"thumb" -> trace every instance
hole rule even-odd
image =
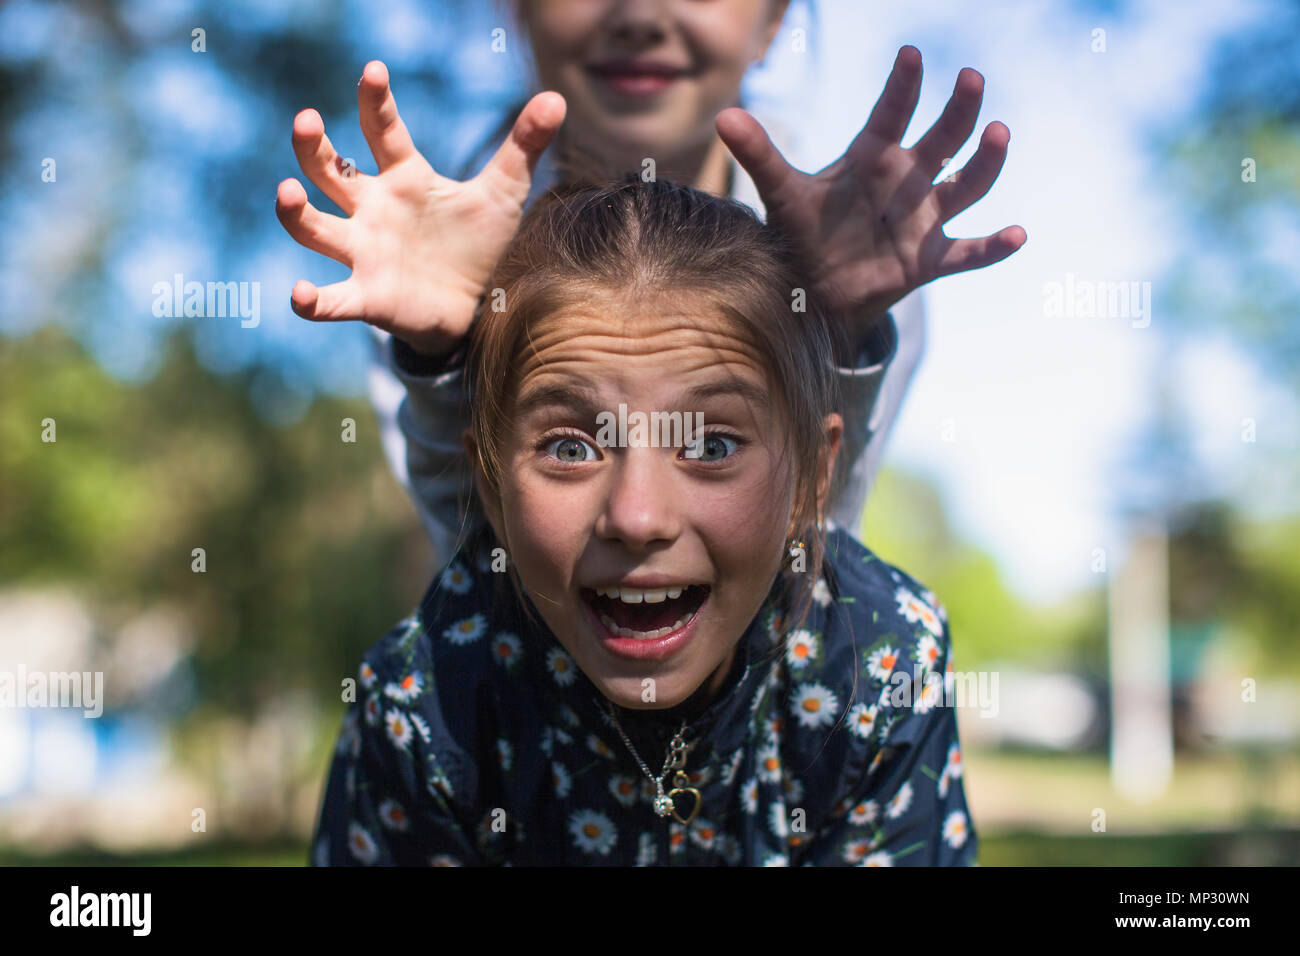
[[[715,126],[720,137],[735,158],[750,176],[766,206],[772,209],[781,190],[797,172],[784,158],[760,123],[750,113],[739,107],[731,107],[721,112],[716,119]]]
[[[554,138],[565,118],[567,105],[562,95],[552,91],[545,91],[534,96],[524,107],[505,140],[476,179],[483,179],[504,193],[518,198],[521,203],[527,199],[535,167],[539,158]]]

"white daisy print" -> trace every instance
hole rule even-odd
[[[879,814],[879,806],[875,800],[868,800],[857,804],[850,810],[848,818],[850,823],[857,826],[867,825],[875,821]]]
[[[913,792],[910,781],[905,781],[893,798],[889,800],[886,806],[886,816],[892,819],[896,819],[907,811],[911,803]]]
[[[635,804],[639,795],[639,785],[637,780],[627,775],[621,774],[615,774],[610,777],[608,785],[611,793],[622,805],[630,807]]]
[[[962,777],[962,759],[959,743],[952,743],[949,748],[947,760],[939,778],[937,791],[940,798],[946,797],[949,789],[950,781]]]
[[[382,712],[382,707],[378,695],[373,694],[368,697],[364,706],[364,710],[366,723],[370,726],[378,726]]]
[[[441,576],[441,585],[458,594],[466,594],[471,590],[473,582],[466,568],[458,561],[454,561],[445,568]]]
[[[479,639],[487,629],[487,620],[481,612],[450,625],[444,632],[443,636],[452,643],[458,645],[466,645]]]
[[[777,800],[769,805],[768,814],[768,826],[772,833],[779,838],[785,839],[789,834],[787,814],[787,809],[783,800]]]
[[[376,673],[368,662],[363,661],[360,666],[359,671],[359,677],[362,684],[366,689],[371,689],[379,678]]]
[[[588,734],[586,741],[587,745],[590,750],[598,755],[611,760],[615,759],[615,752],[600,738],[594,734]]]
[[[856,736],[862,739],[868,739],[871,735],[876,726],[876,718],[877,710],[876,706],[859,703],[851,708],[847,716],[848,728]]]
[[[922,590],[922,597],[925,602],[936,611],[941,620],[947,621],[946,609],[938,600],[935,594],[931,591],[927,590]]]
[[[375,863],[379,856],[378,846],[368,831],[357,822],[353,821],[349,824],[348,837],[349,847],[354,857],[362,863],[367,865]]]
[[[649,832],[643,832],[638,839],[638,851],[636,863],[638,867],[654,866],[657,859],[657,846],[653,837]]]
[[[513,748],[509,741],[499,737],[497,744],[498,756],[499,763],[503,771],[510,771],[513,765]]]
[[[409,747],[413,736],[412,726],[405,714],[395,708],[390,708],[385,715],[385,724],[387,735],[396,748],[406,751]]]
[[[409,829],[409,820],[403,807],[396,801],[390,798],[381,802],[378,808],[378,816],[382,824],[391,830],[402,831]]]
[[[804,792],[804,787],[803,782],[794,777],[786,776],[782,782],[782,786],[785,798],[789,804],[797,804],[802,800]]]
[[[924,635],[917,644],[915,658],[920,665],[923,671],[931,671],[936,669],[941,655],[940,645],[933,635]]]
[[[745,812],[752,815],[757,812],[758,783],[756,778],[751,778],[742,785],[740,793],[742,806]]]
[[[451,799],[454,795],[453,787],[443,768],[437,764],[433,755],[429,755],[429,766],[428,789],[431,795]]]
[[[560,762],[552,762],[552,780],[556,796],[560,798],[565,798],[569,795],[571,788],[571,776],[565,767]]]
[[[824,578],[819,577],[815,583],[813,588],[812,597],[821,607],[827,607],[831,602],[832,598],[830,590],[827,583]]]
[[[734,781],[736,775],[740,768],[744,753],[744,748],[740,747],[734,752],[726,765],[725,765],[720,778],[724,786],[730,787]]]
[[[965,813],[959,810],[955,810],[946,817],[943,826],[943,838],[954,848],[959,848],[966,842],[968,835],[968,825]]]
[[[867,858],[873,849],[871,841],[863,839],[851,840],[842,847],[842,858],[846,863],[857,865]]]
[[[899,587],[896,593],[895,598],[899,606],[899,610],[910,623],[921,622],[934,636],[940,636],[942,632],[942,624],[935,609],[920,599],[904,587]]]
[[[409,703],[419,696],[424,686],[423,678],[417,671],[404,676],[400,682],[390,682],[384,687],[384,692],[388,697],[401,703]]]
[[[569,829],[578,848],[588,853],[608,856],[617,841],[617,833],[612,822],[603,814],[590,810],[578,810],[570,816]]]
[[[898,652],[889,645],[885,645],[872,652],[868,659],[867,666],[868,674],[872,677],[882,681],[888,681],[890,675],[898,661]]]
[[[782,775],[782,769],[778,751],[776,747],[771,745],[767,745],[759,749],[757,756],[757,773],[760,780],[772,783],[780,783]]]
[[[499,632],[493,640],[493,659],[498,663],[508,668],[512,667],[520,659],[522,652],[522,642],[518,636],[510,632]]]
[[[801,628],[792,634],[787,647],[786,658],[791,670],[797,672],[805,669],[818,654],[818,638],[809,631]]]
[[[892,858],[888,852],[881,850],[873,853],[866,857],[859,865],[866,867],[893,867]]]
[[[431,741],[431,734],[429,726],[426,720],[419,713],[413,713],[409,715],[412,723],[422,739],[427,743]]]
[[[932,672],[927,677],[916,692],[913,708],[916,713],[923,714],[930,711],[942,701],[943,680],[938,674]]]
[[[765,867],[789,867],[788,859],[785,854],[775,853],[768,853],[765,857],[762,864]]]
[[[958,743],[953,743],[949,747],[945,769],[953,778],[962,777],[962,756],[960,747]]]
[[[569,686],[576,680],[577,670],[572,658],[563,650],[559,648],[553,648],[547,652],[547,666],[557,684],[561,686]],[[576,726],[576,721],[571,725]]]
[[[704,850],[710,850],[714,848],[718,832],[716,826],[710,821],[703,818],[697,818],[692,824],[689,831],[690,840]]]
[[[830,689],[819,683],[800,684],[791,697],[791,711],[804,728],[814,728],[828,726],[834,722],[838,705],[838,698]]]

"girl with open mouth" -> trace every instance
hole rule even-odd
[[[944,613],[930,593],[825,518],[844,432],[835,377],[838,328],[815,295],[794,311],[791,296],[808,285],[785,237],[742,204],[680,185],[630,176],[618,183],[575,185],[534,204],[483,288],[486,303],[472,326],[466,365],[472,422],[463,439],[474,473],[474,529],[431,587],[416,613],[372,648],[360,668],[360,696],[346,715],[314,844],[317,863],[427,865],[868,865],[973,863],[976,844],[963,793],[955,714],[942,698],[950,649]],[[694,456],[681,447],[607,447],[595,439],[597,418],[624,403],[633,409],[700,412],[706,428]]]

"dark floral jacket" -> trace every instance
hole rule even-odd
[[[826,561],[815,585],[812,612],[781,648],[774,636],[780,621],[776,586],[745,635],[721,693],[686,727],[688,786],[675,796],[676,816],[660,817],[651,806],[657,792],[606,715],[606,702],[543,623],[531,623],[479,546],[467,545],[447,564],[412,618],[398,625],[365,654],[335,752],[311,854],[317,865],[533,865],[814,866],[974,865],[978,841],[964,797],[946,613],[930,592],[830,522]],[[620,710],[619,723],[648,767],[658,774],[681,716],[673,712]]]

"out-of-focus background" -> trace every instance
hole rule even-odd
[[[930,337],[865,519],[867,544],[929,585],[949,610],[958,671],[997,675],[996,694],[960,711],[967,793],[987,864],[1297,864],[1300,856],[1300,7],[1294,1],[912,0],[908,3],[796,0],[767,64],[749,77],[746,105],[791,142],[790,159],[810,170],[834,160],[863,123],[903,42],[922,49],[927,77],[909,146],[938,114],[962,65],[978,68],[988,80],[981,124],[999,118],[1012,128],[1010,158],[992,194],[949,226],[949,235],[980,235],[1019,222],[1030,242],[1008,262],[927,288]],[[495,53],[491,29],[507,25],[491,4],[445,0],[149,0],[69,3],[10,0],[0,21],[0,673],[103,672],[102,716],[65,708],[0,706],[0,862],[303,863],[343,705],[339,689],[365,649],[415,604],[436,567],[411,505],[385,462],[366,390],[370,342],[361,326],[307,324],[287,307],[293,281],[343,279],[346,269],[296,247],[273,215],[276,183],[298,172],[288,140],[294,112],[316,106],[339,152],[374,169],[356,121],[355,82],[367,59],[386,60],[405,121],[437,169],[455,174],[523,91],[526,63],[511,31]],[[155,286],[247,282],[241,316],[170,318]]]

